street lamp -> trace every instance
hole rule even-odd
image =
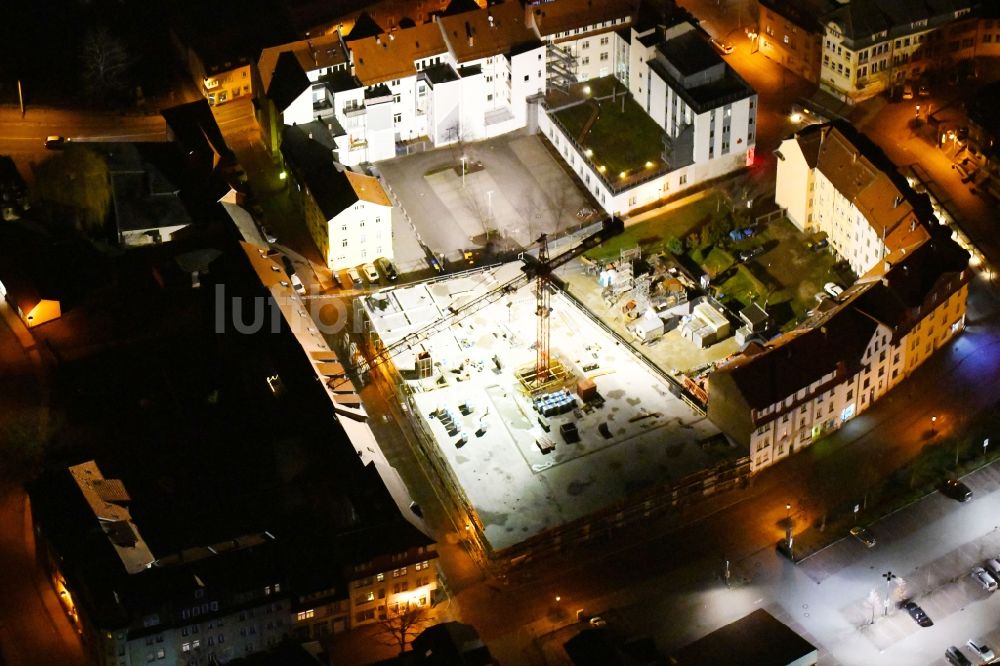
[[[989,438],[984,438],[983,443],[983,449],[984,461],[985,461],[987,454],[987,448],[989,444]]]
[[[794,562],[792,551],[793,546],[792,525],[790,514],[791,504],[786,502],[786,543],[789,558]]]
[[[462,188],[465,189],[465,181],[466,167],[467,157],[463,154],[460,159],[461,159],[462,171]]]
[[[886,594],[884,602],[884,615],[888,614],[889,601],[890,595],[890,584],[892,580],[898,577],[890,571],[888,571],[881,576],[886,579]]]

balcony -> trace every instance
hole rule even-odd
[[[355,117],[362,115],[366,112],[366,106],[344,106],[342,112],[343,115],[348,118]]]

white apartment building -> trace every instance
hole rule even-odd
[[[330,270],[336,271],[372,261],[380,257],[393,258],[391,217],[392,205],[378,179],[345,169],[341,171],[333,161],[332,152],[310,136],[300,126],[286,126],[283,136],[283,151],[300,193],[308,229]]]
[[[929,238],[928,229],[920,221],[919,212],[907,195],[909,188],[898,174],[872,162],[856,143],[833,125],[815,125],[783,141],[779,148],[775,200],[778,205],[786,210],[789,218],[802,232],[826,232],[830,244],[839,256],[848,261],[855,274],[861,275],[889,254],[919,245]]]
[[[752,163],[756,131],[757,96],[755,92],[708,44],[707,37],[680,15],[670,26],[656,25],[640,33],[631,28],[627,81],[631,95],[640,108],[664,131],[662,159],[665,167],[647,177],[630,181],[609,179],[586,151],[554,119],[562,108],[587,102],[575,99],[562,107],[551,106],[539,119],[539,127],[605,210],[617,214],[652,203],[709,179],[723,175]],[[600,103],[611,103],[610,96]]]
[[[555,0],[551,2],[526,6],[528,23],[550,47],[555,47],[572,56],[575,62],[574,76],[578,82],[612,75],[627,83],[629,63],[629,48],[628,33],[636,7],[632,0],[607,0],[603,2],[583,2],[579,0]]]
[[[897,0],[875,0],[871,2],[850,2],[842,4],[824,17],[820,74],[821,87],[844,98],[860,101],[907,80],[916,80],[926,71],[936,66],[928,55],[930,39],[944,26],[972,12],[972,3],[968,0],[945,0],[933,3],[902,3]]]
[[[709,374],[709,417],[729,434],[749,446],[752,470],[759,470],[803,448],[865,410],[905,378],[964,328],[968,278],[968,254],[951,240],[949,230],[937,224],[929,201],[916,195],[875,146],[845,126],[812,126],[783,142],[779,152],[776,200],[800,229],[827,232],[834,250],[849,261],[862,277],[835,301],[828,301],[800,327],[763,345],[753,344]]]
[[[528,99],[545,91],[545,45],[526,24],[521,4],[514,2],[437,18],[432,22],[353,39],[345,43],[350,63],[332,62],[304,69],[311,83],[311,106],[298,100],[286,104],[284,122],[304,124],[318,118],[335,136],[338,162],[349,166],[393,158],[400,144],[427,139],[435,146],[484,139],[526,126]],[[319,39],[299,51],[307,61]],[[326,37],[335,46],[342,43]]]

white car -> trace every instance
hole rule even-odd
[[[367,263],[362,266],[362,270],[369,282],[373,284],[377,284],[379,282],[380,276],[375,266],[371,263]]]
[[[712,38],[710,41],[715,48],[723,55],[728,55],[732,53],[734,49],[732,45],[728,43],[724,43],[718,39]]]
[[[978,566],[972,569],[971,575],[987,592],[993,592],[997,590],[998,586],[996,581],[981,567]]]
[[[968,639],[967,644],[974,653],[986,662],[991,661],[996,657],[992,649],[980,639]]]
[[[833,297],[836,298],[840,296],[843,292],[843,288],[836,284],[837,283],[829,282],[824,285],[824,290]]]
[[[297,293],[301,295],[305,293],[305,289],[304,285],[301,280],[296,274],[292,274],[290,277],[292,287]]]

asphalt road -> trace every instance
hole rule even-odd
[[[167,140],[165,120],[159,115],[128,115],[42,108],[28,108],[23,118],[17,107],[0,107],[0,153],[12,156],[23,177],[30,182],[32,171],[32,165],[44,159],[49,152],[43,147],[46,136],[58,135],[79,141],[163,141]]]
[[[3,573],[3,593],[0,597],[0,662],[10,666],[36,666],[40,664],[57,664],[71,666],[84,663],[80,642],[62,609],[52,588],[44,578],[34,558],[33,535],[26,495],[18,480],[7,477],[6,473],[0,476],[0,569]],[[18,318],[0,301],[0,398],[0,427],[16,422],[44,427],[47,401],[44,375],[39,365],[38,351]]]

